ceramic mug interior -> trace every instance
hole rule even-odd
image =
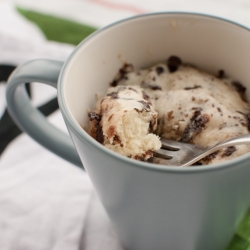
[[[245,28],[229,22],[216,18],[191,14],[173,14],[163,14],[147,15],[120,22],[105,28],[84,41],[73,54],[66,65],[64,70],[63,85],[63,97],[72,116],[81,126],[86,126],[87,120],[87,110],[93,109],[95,101],[95,94],[104,94],[110,83],[120,68],[126,63],[131,63],[137,68],[142,68],[150,66],[158,62],[165,62],[170,55],[178,55],[183,61],[196,65],[201,69],[216,75],[218,74],[218,70],[222,69],[236,80],[241,82],[246,85],[250,84],[250,72],[248,68],[250,57],[250,32]],[[248,98],[250,93],[250,85],[247,89]]]
[[[223,69],[227,75],[247,86],[247,93],[249,101],[250,99],[250,72],[248,68],[250,56],[250,32],[246,28],[225,20],[208,16],[195,14],[173,13],[157,13],[136,17],[113,24],[95,33],[81,43],[71,56],[65,65],[59,86],[60,97],[66,105],[66,110],[75,127],[82,136],[90,136],[81,128],[86,128],[88,119],[87,112],[94,109],[95,101],[95,96],[104,94],[113,78],[124,63],[132,63],[137,69],[147,67],[159,62],[165,62],[170,55],[175,55],[181,58],[183,62],[191,63],[201,69],[213,74],[217,75],[219,70]]]

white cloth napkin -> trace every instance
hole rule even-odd
[[[119,250],[123,249],[99,200],[86,173],[51,153],[42,147],[25,134],[21,134],[6,149],[0,159],[0,250],[45,250],[49,249],[58,250],[74,250],[78,249],[91,250],[107,249],[112,250]],[[101,27],[119,19],[147,11],[185,11],[198,12],[216,15],[237,21],[250,27],[250,4],[248,0],[205,0],[201,1],[197,0],[178,1],[174,0],[135,1],[131,0],[99,0],[85,1],[81,0],[55,1],[30,1],[32,0],[6,1],[0,0],[0,63],[19,65],[25,61],[37,58],[55,59],[64,61],[74,48],[74,46],[47,41],[42,33],[36,26],[17,14],[14,8],[14,2],[21,6],[69,18],[73,20]],[[38,105],[57,95],[55,90],[39,84],[34,84],[34,105]],[[51,122],[67,133],[63,120],[58,110],[48,118]],[[5,86],[0,84],[0,117],[5,107],[4,92]]]
[[[119,244],[101,204],[94,193],[90,179],[84,171],[63,160],[42,147],[25,134],[20,134],[7,148],[1,156],[0,165],[0,250],[26,250],[33,249],[40,250],[51,249],[55,250],[98,249],[105,243],[111,249],[119,250]],[[0,64],[7,64],[20,65],[26,61],[38,58],[44,58],[60,60],[64,61],[75,47],[71,45],[47,41],[39,29],[33,24],[29,22],[17,13],[11,4],[0,2],[0,21],[6,25],[0,26]],[[33,83],[32,88],[33,104],[37,106],[56,96],[56,90],[47,86]],[[67,133],[62,117],[58,110],[48,118],[50,122]],[[5,109],[5,100],[4,96],[5,86],[1,83],[0,94],[0,117]]]

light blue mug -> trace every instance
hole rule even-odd
[[[137,161],[116,154],[95,141],[85,130],[88,119],[87,112],[95,107],[95,95],[104,93],[117,72],[124,62],[132,63],[136,68],[146,67],[158,62],[164,61],[171,55],[178,55],[183,61],[192,63],[209,72],[216,74],[220,68],[247,86],[247,95],[250,96],[250,73],[249,69],[250,47],[250,33],[248,29],[232,22],[209,16],[189,13],[158,13],[134,17],[113,24],[98,31],[83,41],[70,56],[66,62],[43,60],[30,61],[15,70],[9,80],[7,88],[7,102],[9,111],[18,126],[41,144],[56,154],[73,163],[86,169],[120,239],[126,248],[132,250],[167,250],[223,250],[231,238],[239,222],[250,205],[250,154],[222,164],[185,168],[181,169]],[[59,105],[71,138],[54,128],[36,109],[31,106],[23,85],[26,82],[41,82],[57,88]]]

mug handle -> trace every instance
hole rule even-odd
[[[57,89],[57,81],[64,62],[52,60],[40,59],[36,60],[30,61],[17,68],[11,75],[8,81],[6,89],[6,98],[8,110],[13,119],[19,127],[35,140],[49,150],[79,167],[83,168],[82,164],[75,148],[69,136],[58,129],[48,122],[42,113],[31,105],[28,95],[25,89],[24,83],[31,82],[40,82],[51,86]]]

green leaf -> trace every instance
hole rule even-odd
[[[250,208],[245,215],[243,219],[237,229],[237,234],[242,238],[249,241],[250,243]]]
[[[248,241],[244,239],[243,239],[239,236],[237,235],[236,234],[230,242],[228,246],[225,250],[246,250],[250,249],[250,245]]]
[[[250,250],[250,209],[249,209],[240,223],[233,238],[226,249],[224,250]]]
[[[67,43],[75,45],[79,44],[82,40],[88,36],[93,32],[97,30],[97,28],[75,22],[73,21],[50,15],[48,15],[33,11],[24,9],[17,6],[17,11],[29,20],[35,23],[42,31],[48,40],[51,40],[59,42]]]

